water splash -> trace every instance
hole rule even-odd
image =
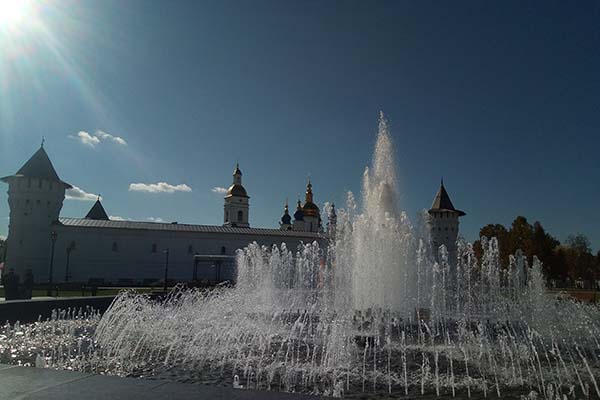
[[[544,398],[582,397],[598,391],[600,309],[546,293],[541,263],[535,257],[530,269],[521,251],[511,257],[508,269],[501,268],[497,239],[481,238],[483,256],[477,260],[472,244],[459,240],[455,259],[450,257],[446,248],[433,249],[423,226],[414,226],[400,209],[391,138],[386,120],[382,115],[372,165],[364,173],[361,210],[350,192],[346,208],[339,210],[336,234],[327,244],[309,243],[292,250],[284,245],[268,248],[253,244],[237,252],[237,286],[204,291],[177,289],[162,303],[129,292],[120,295],[99,322],[95,321],[94,348],[70,367],[130,376],[155,376],[203,382],[222,382],[247,388],[302,392],[334,396],[359,392],[450,395],[479,393],[520,394],[536,393]],[[49,367],[69,367],[67,362],[53,363],[51,358]]]

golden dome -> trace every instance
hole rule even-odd
[[[228,188],[227,192],[226,197],[233,196],[241,197],[245,197],[247,198],[249,197],[244,187],[240,184],[233,184]]]

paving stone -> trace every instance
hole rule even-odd
[[[12,368],[6,368],[0,369],[0,400],[19,399],[24,395],[40,391],[44,391],[53,387],[69,382],[79,381],[89,376],[89,374],[80,373],[68,371],[58,371],[28,367],[16,367]]]
[[[151,380],[87,374],[68,371],[62,371],[5,365],[0,365],[0,400],[69,400],[73,399],[98,400],[102,399],[119,400],[136,400],[141,399],[164,400],[204,399],[215,400],[269,400],[273,399],[290,400],[304,400],[313,399],[317,397],[270,391],[245,390],[207,385],[178,383],[164,380]]]

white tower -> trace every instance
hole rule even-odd
[[[445,188],[442,180],[439,190],[434,200],[431,208],[428,212],[430,216],[429,226],[430,230],[432,243],[437,257],[437,250],[442,244],[445,245],[448,251],[449,259],[452,264],[456,263],[457,252],[456,243],[458,235],[459,225],[459,218],[467,214],[465,212],[455,209]]]
[[[52,224],[58,220],[65,196],[65,191],[72,186],[59,178],[42,144],[40,148],[14,175],[7,176],[0,179],[9,185],[8,194],[8,200],[10,211],[10,218],[7,242],[7,249],[6,268],[13,269],[22,279],[26,270],[31,270],[35,282],[47,282],[51,247]]]
[[[224,222],[223,226],[238,227],[249,227],[249,197],[245,189],[242,185],[242,174],[238,163],[233,173],[233,183],[228,189],[227,193],[224,199]]]

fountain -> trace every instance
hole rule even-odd
[[[162,303],[125,291],[101,318],[95,314],[58,318],[28,326],[5,326],[1,331],[0,353],[23,359],[25,364],[112,374],[230,385],[239,388],[303,392],[341,397],[362,393],[383,393],[404,395],[473,396],[527,395],[555,399],[600,396],[597,377],[600,370],[600,311],[597,306],[585,305],[546,293],[541,264],[535,257],[530,267],[520,251],[510,258],[509,268],[500,268],[497,240],[482,238],[483,256],[478,260],[470,243],[460,240],[453,260],[445,247],[432,248],[426,228],[426,215],[414,226],[400,209],[391,140],[385,118],[381,116],[372,166],[364,172],[361,211],[350,192],[346,208],[339,211],[336,231],[326,247],[311,242],[291,250],[284,245],[267,248],[252,244],[237,253],[237,285],[232,288],[222,287],[207,291],[176,289]]]

